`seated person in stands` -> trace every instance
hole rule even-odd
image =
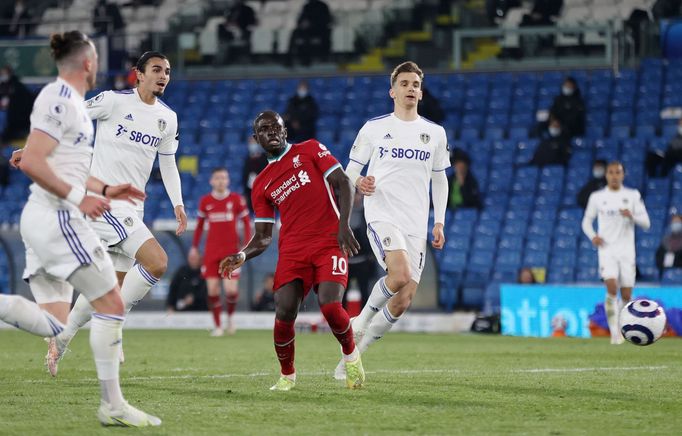
[[[661,274],[662,274],[665,268],[682,268],[682,215],[677,214],[671,218],[670,229],[669,233],[664,237],[656,253],[656,264]]]
[[[274,285],[274,273],[269,273],[264,276],[262,288],[255,293],[251,307],[252,311],[275,311],[274,297],[274,293],[273,289]]]
[[[678,121],[677,133],[670,141],[666,150],[663,155],[658,154],[650,151],[647,156],[646,164],[649,177],[667,177],[670,172],[677,164],[682,163],[682,118]]]
[[[592,178],[583,186],[577,195],[577,204],[581,206],[584,210],[587,206],[589,197],[592,193],[605,187],[606,183],[605,174],[607,163],[604,159],[596,159],[593,164]]]
[[[547,129],[542,133],[540,142],[529,164],[541,167],[549,165],[567,165],[571,155],[570,139],[564,135],[562,125],[560,121],[554,114],[550,114],[550,117]]]
[[[533,273],[532,269],[528,267],[524,267],[520,269],[518,274],[517,283],[522,284],[536,284],[537,282]]]
[[[521,25],[524,26],[544,26],[553,25],[555,20],[559,17],[563,4],[563,0],[535,0],[530,14],[524,15]]]
[[[585,121],[586,115],[585,104],[579,88],[574,78],[570,77],[566,77],[561,88],[561,94],[555,97],[550,113],[554,114],[559,120],[563,127],[564,135],[570,138],[578,136],[583,136],[585,132]]]
[[[197,254],[190,253],[188,256],[188,263],[177,270],[172,279],[169,289],[166,306],[169,312],[178,311],[204,311],[208,310],[207,301],[207,292],[206,283],[201,274],[201,257]]]
[[[229,47],[233,49],[238,48],[247,53],[251,52],[251,35],[253,27],[258,23],[254,9],[242,0],[238,0],[225,12],[225,23],[219,29],[219,35],[221,39],[227,42]]]
[[[454,149],[452,156],[451,161],[455,171],[453,175],[449,177],[449,191],[448,208],[453,210],[460,207],[481,209],[481,201],[478,183],[476,179],[470,170],[470,159],[467,153],[458,149]]]

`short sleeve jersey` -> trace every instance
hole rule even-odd
[[[105,91],[86,101],[86,107],[91,118],[97,121],[96,135],[91,174],[109,185],[132,183],[137,189],[144,190],[151,173],[156,154],[174,155],[178,147],[178,126],[176,113],[159,99],[151,106],[142,101],[136,88],[122,91]],[[143,205],[140,201],[137,206],[138,211],[143,211]]]
[[[276,159],[270,160],[268,165],[255,179],[252,194],[252,201],[256,222],[275,222],[275,209],[279,210],[282,225],[279,240],[280,253],[291,247],[295,249],[308,245],[317,237],[322,239],[328,237],[335,238],[338,232],[339,214],[333,193],[326,179],[329,174],[341,166],[336,159],[324,145],[312,139],[298,144],[289,144],[283,154]]]
[[[238,220],[249,214],[245,199],[237,193],[231,192],[225,197],[221,199],[215,197],[211,194],[207,194],[200,199],[198,211],[198,216],[205,219],[209,226],[205,246],[205,257],[223,256],[229,253],[237,252],[239,248],[239,238],[237,230]]]
[[[430,205],[429,191],[432,172],[444,171],[450,166],[448,145],[444,128],[422,117],[412,121],[402,121],[392,113],[369,120],[362,128],[358,134],[350,153],[350,159],[362,165],[369,163],[367,175],[376,177],[376,189],[374,195],[364,197],[365,215],[367,223],[379,221],[391,222],[408,235],[426,238]]]
[[[58,145],[47,158],[48,163],[57,176],[71,185],[80,187],[84,189],[89,173],[93,150],[92,146],[94,134],[92,123],[86,111],[83,98],[78,91],[59,77],[56,81],[45,86],[36,98],[30,118],[31,130],[38,130],[45,133],[57,141]],[[71,207],[69,203],[55,196],[34,183],[31,187],[31,197],[35,199],[41,198],[58,207]]]

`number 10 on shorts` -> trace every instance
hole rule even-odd
[[[332,275],[346,275],[348,266],[346,259],[344,257],[340,257],[335,255],[331,256],[333,265]]]

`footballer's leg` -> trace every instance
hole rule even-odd
[[[342,354],[342,361],[344,362],[346,383],[349,388],[358,388],[362,386],[365,380],[365,373],[362,364],[359,351],[354,341],[353,335],[353,331],[348,313],[342,306],[341,302],[344,291],[343,285],[337,282],[326,281],[320,283],[318,287],[318,300],[320,307],[322,313],[329,325],[334,335],[341,346]]]
[[[214,324],[214,328],[211,332],[211,337],[218,337],[223,336],[224,333],[221,324],[222,305],[220,295],[220,279],[216,277],[206,277],[207,291],[208,307],[213,317]]]
[[[228,279],[226,278],[222,280],[223,288],[225,290],[227,319],[227,330],[228,334],[232,335],[236,332],[236,328],[233,316],[239,299],[238,279],[233,272],[232,279]]]
[[[617,292],[618,290],[617,279],[612,278],[604,280],[607,291],[604,302],[604,306],[611,339],[611,344],[618,344],[621,336],[618,326],[618,310],[619,308]]]
[[[294,326],[300,304],[304,297],[304,286],[302,280],[298,279],[287,283],[276,290],[275,295],[275,302],[276,312],[274,329],[273,333],[275,350],[280,364],[280,377],[276,384],[271,387],[270,390],[287,391],[294,387],[296,380],[296,374],[294,365],[295,347],[295,330]]]

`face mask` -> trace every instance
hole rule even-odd
[[[604,177],[605,173],[605,169],[600,167],[593,169],[593,177],[596,179],[600,179]]]
[[[125,88],[125,82],[121,81],[116,81],[114,84],[114,88],[117,90],[121,90]]]
[[[561,133],[561,129],[556,127],[549,127],[548,132],[549,130],[549,134],[553,137],[558,137]]]
[[[574,90],[572,87],[564,86],[562,88],[562,94],[565,96],[569,96],[573,95],[574,91]]]
[[[248,146],[248,150],[251,155],[256,155],[260,153],[261,149],[260,145],[257,143],[249,143]]]
[[[308,93],[307,89],[303,88],[299,88],[297,91],[297,94],[299,98],[305,98],[308,94]]]
[[[670,228],[672,233],[677,233],[682,232],[682,222],[673,222],[672,224],[671,222]]]

